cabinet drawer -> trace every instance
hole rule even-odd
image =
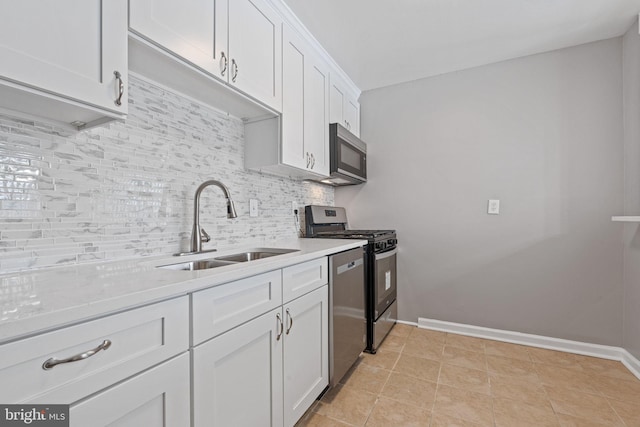
[[[194,293],[192,297],[193,332],[193,342],[194,346],[273,309],[282,304],[282,278],[281,269],[236,281]]]
[[[328,283],[328,265],[327,258],[323,257],[315,260],[310,261],[289,267],[283,269],[282,279],[283,281],[283,300],[285,303],[292,300]]]
[[[113,315],[0,346],[0,384],[11,384],[11,387],[0,387],[0,402],[17,403],[28,401],[34,403],[69,403],[109,386],[188,349],[188,298],[187,296]],[[57,364],[44,370],[44,361],[58,361],[82,354],[98,347],[105,340],[110,341],[110,346],[83,360]]]

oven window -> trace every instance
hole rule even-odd
[[[361,155],[358,151],[354,150],[346,144],[340,144],[340,158],[341,162],[359,171],[361,167]]]
[[[375,254],[375,314],[377,318],[396,298],[396,276],[397,260],[396,249],[392,251]]]

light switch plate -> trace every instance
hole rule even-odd
[[[487,213],[493,215],[499,215],[500,207],[500,200],[494,199],[489,199],[488,202],[488,206]]]
[[[256,199],[250,199],[249,201],[250,217],[258,217],[258,200]]]

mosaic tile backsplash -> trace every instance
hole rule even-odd
[[[193,196],[198,185],[208,179],[219,179],[229,188],[238,213],[238,219],[226,219],[225,198],[217,187],[206,188],[202,194],[200,222],[213,239],[205,248],[267,243],[271,240],[297,237],[299,228],[291,209],[291,202],[295,200],[302,211],[305,204],[333,204],[334,193],[331,187],[267,175],[244,169],[243,124],[241,120],[198,103],[139,77],[131,76],[129,84],[129,119],[78,133],[47,124],[0,115],[0,273],[58,265],[173,253],[187,249],[193,217]],[[259,199],[259,217],[249,217],[249,199]]]

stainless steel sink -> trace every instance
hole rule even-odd
[[[295,252],[298,250],[288,249],[283,249],[270,248],[266,249],[261,249],[253,251],[249,251],[215,258],[218,260],[224,261],[239,262],[244,262],[256,260],[270,257],[293,252]]]
[[[202,270],[238,264],[239,263],[257,260],[298,251],[297,249],[262,248],[219,257],[187,262],[158,266],[157,268],[176,270]]]
[[[158,268],[168,269],[173,270],[201,270],[208,269],[225,266],[236,264],[235,262],[227,262],[214,259],[205,259],[202,260],[173,264],[158,266]]]

